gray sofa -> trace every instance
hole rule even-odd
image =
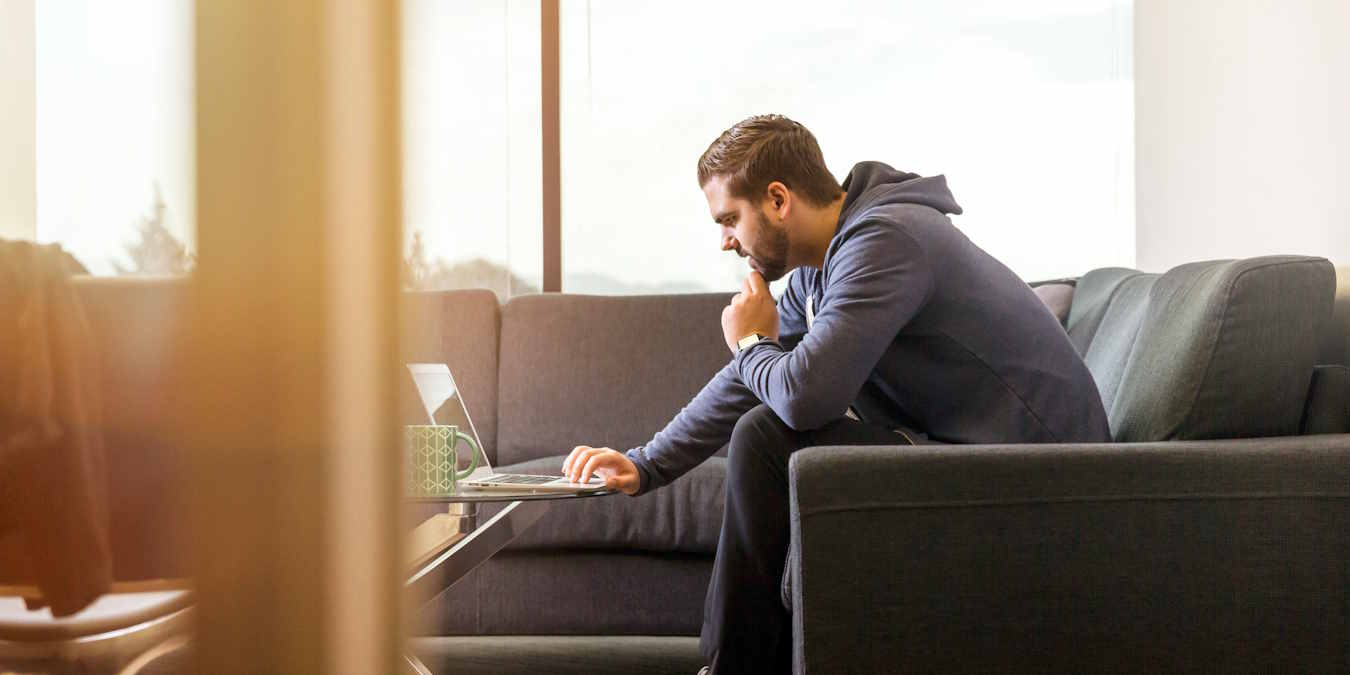
[[[783,594],[794,615],[797,665],[808,672],[889,672],[897,670],[1265,670],[1280,666],[1317,671],[1350,669],[1350,371],[1345,368],[1350,350],[1350,285],[1323,259],[1285,257],[1187,265],[1161,275],[1097,269],[1074,281],[1065,328],[1098,382],[1118,443],[1090,446],[1053,445],[806,449],[791,461],[793,546]],[[419,629],[429,664],[477,665],[484,672],[528,671],[544,662],[588,672],[691,672],[697,668],[697,633],[723,506],[724,459],[715,457],[674,484],[641,498],[612,497],[559,505],[519,540],[423,609]],[[408,361],[444,361],[454,371],[489,457],[499,469],[553,472],[576,443],[629,448],[649,440],[729,358],[717,323],[725,294],[627,297],[531,295],[500,305],[488,291],[412,293],[404,354]],[[155,356],[161,339],[133,319],[174,316],[180,284],[93,279],[79,283],[104,348],[109,457],[140,456],[150,461],[113,462],[114,559],[119,576],[165,576],[184,569],[162,524],[176,459],[144,426],[167,395]],[[429,508],[409,508],[410,522],[429,513]]]

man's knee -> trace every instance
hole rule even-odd
[[[731,464],[738,464],[759,455],[772,454],[785,454],[787,437],[792,431],[768,405],[761,404],[742,415],[734,427],[728,447],[728,459]]]
[[[760,404],[742,415],[734,426],[730,442],[731,447],[751,441],[756,441],[767,435],[776,435],[789,428],[767,404]]]

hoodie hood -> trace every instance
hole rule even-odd
[[[899,171],[881,162],[868,161],[856,164],[842,184],[846,194],[840,217],[840,224],[848,221],[858,209],[897,204],[915,204],[932,208],[944,214],[960,215],[962,211],[950,191],[943,175],[924,177],[917,174]]]

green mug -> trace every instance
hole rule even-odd
[[[454,494],[457,481],[466,478],[477,468],[479,449],[472,437],[453,425],[406,425],[405,430],[405,445],[408,471],[405,491],[408,497],[436,497]],[[458,460],[457,449],[461,440],[467,443],[471,455],[467,469],[457,472]]]

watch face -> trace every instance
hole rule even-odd
[[[744,337],[737,341],[738,350],[743,350],[763,339],[762,335],[756,333]]]

